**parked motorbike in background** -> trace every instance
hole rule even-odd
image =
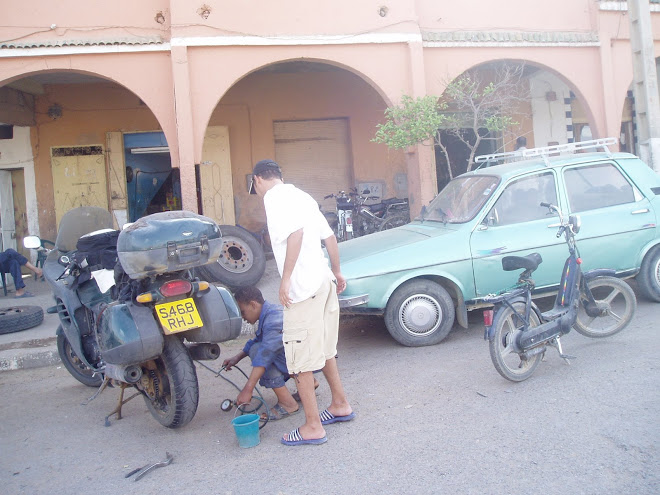
[[[353,223],[354,231],[357,232],[357,236],[367,235],[372,233],[397,227],[409,223],[410,219],[409,207],[407,199],[392,198],[380,200],[380,198],[369,196],[370,191],[366,189],[360,194],[355,193],[356,212],[354,214]],[[379,201],[370,203],[369,201]]]
[[[409,223],[410,219],[408,200],[404,199],[393,198],[382,200],[377,197],[369,196],[370,190],[364,190],[360,195],[355,188],[351,192],[347,193],[343,191],[325,196],[324,199],[336,198],[336,212],[322,212],[333,229],[339,242],[356,237],[367,235],[372,233],[397,227]]]
[[[162,425],[171,428],[179,428],[190,422],[196,413],[199,395],[197,376],[193,360],[217,359],[221,353],[217,343],[236,338],[240,333],[242,321],[236,301],[226,289],[214,286],[193,276],[195,267],[216,262],[223,247],[220,228],[210,218],[184,211],[169,211],[143,217],[120,232],[112,229],[112,217],[106,210],[95,207],[81,207],[68,211],[61,220],[54,248],[49,252],[43,267],[44,275],[54,294],[55,304],[48,312],[58,314],[60,322],[57,332],[58,352],[65,367],[74,378],[87,386],[100,387],[98,393],[111,384],[121,389],[118,406],[106,419],[114,413],[120,419],[122,404],[140,394],[153,417]],[[42,244],[37,236],[27,236],[24,241],[26,248],[37,248]],[[134,388],[138,393],[124,401],[123,397],[125,388]]]
[[[324,197],[324,199],[335,198],[336,202],[336,209],[334,213],[336,220],[331,216],[325,215],[328,222],[335,232],[338,242],[344,241],[354,237],[353,220],[353,212],[355,205],[354,195],[347,195],[344,191],[340,191],[336,194],[331,194]]]

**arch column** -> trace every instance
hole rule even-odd
[[[171,58],[173,79],[177,146],[170,145],[173,166],[178,166],[180,170],[182,201],[182,209],[197,212],[198,208],[194,160],[194,132],[190,80],[190,74],[187,46],[171,46]]]
[[[412,219],[418,215],[423,205],[427,204],[437,195],[437,182],[435,168],[435,161],[434,146],[418,144],[407,149],[406,154],[406,162],[408,174],[408,181],[409,201]],[[408,48],[410,63],[410,85],[413,98],[426,96],[425,68],[421,35],[419,41],[408,41]]]

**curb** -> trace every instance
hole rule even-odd
[[[56,345],[45,348],[43,347],[26,352],[26,348],[12,349],[0,352],[0,372],[44,367],[60,363],[61,361],[59,357]]]

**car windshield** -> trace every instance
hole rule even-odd
[[[444,188],[417,219],[427,221],[440,221],[444,223],[464,223],[473,219],[496,188],[500,181],[497,176],[474,176],[460,177],[453,180]]]

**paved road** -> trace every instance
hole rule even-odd
[[[360,317],[342,320],[339,363],[345,385],[358,416],[354,422],[327,426],[329,441],[324,446],[286,447],[279,444],[280,436],[300,423],[300,415],[268,424],[261,432],[261,445],[251,449],[240,449],[230,423],[233,414],[220,411],[221,399],[237,395],[228,383],[198,367],[201,389],[200,405],[195,419],[185,428],[174,432],[161,427],[151,418],[140,398],[124,406],[124,418],[105,428],[103,419],[113,408],[119,392],[110,389],[86,406],[80,404],[94,392],[73,380],[63,368],[57,366],[0,373],[0,485],[3,493],[53,494],[83,493],[106,494],[206,493],[249,494],[458,493],[493,494],[538,493],[551,494],[656,494],[660,492],[660,421],[660,335],[657,322],[660,306],[641,300],[634,322],[621,334],[605,340],[590,340],[574,332],[564,338],[565,351],[578,357],[569,367],[552,350],[531,379],[517,385],[501,378],[492,366],[482,331],[480,312],[470,314],[471,325],[467,331],[457,327],[440,346],[405,349],[388,336],[381,319]],[[164,458],[166,450],[174,454],[174,462],[136,483],[123,477],[133,468]],[[318,394],[321,405],[329,401],[328,385],[323,382]],[[232,355],[241,345],[238,341],[222,348],[225,355]],[[226,375],[242,384],[236,371]]]

